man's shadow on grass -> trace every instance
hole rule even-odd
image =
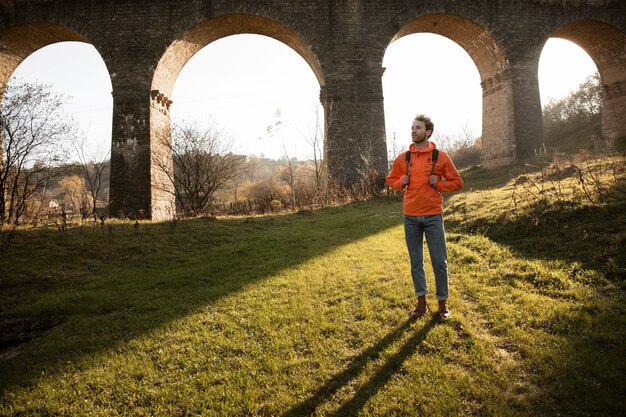
[[[347,385],[359,375],[370,361],[379,357],[381,353],[401,337],[408,330],[414,320],[408,319],[378,342],[355,357],[347,368],[313,393],[310,398],[284,413],[281,417],[295,417],[312,415],[318,407],[330,398],[343,387]],[[366,402],[376,394],[400,369],[405,360],[413,355],[428,333],[440,320],[436,316],[432,316],[421,328],[417,328],[414,333],[395,354],[390,357],[385,363],[364,385],[359,388],[352,398],[345,402],[332,416],[347,416],[356,415]]]

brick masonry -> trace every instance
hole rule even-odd
[[[0,98],[8,79],[19,63],[39,48],[55,42],[71,40],[90,42],[100,52],[112,80],[114,103],[110,196],[112,213],[164,219],[173,215],[173,202],[159,164],[167,164],[170,96],[177,75],[190,57],[212,41],[237,33],[255,33],[270,36],[290,46],[308,62],[320,83],[320,98],[325,109],[326,150],[331,176],[345,184],[355,183],[363,170],[372,166],[384,175],[387,166],[382,89],[382,60],[387,47],[393,40],[419,31],[444,35],[462,46],[477,64],[483,90],[483,123],[484,165],[492,167],[507,165],[531,154],[542,142],[543,132],[537,75],[539,57],[545,41],[552,36],[568,39],[583,47],[597,64],[604,86],[603,133],[610,138],[626,135],[626,0],[385,0],[148,0],[0,0]]]

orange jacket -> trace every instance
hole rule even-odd
[[[428,183],[432,167],[431,157],[432,151],[436,146],[433,142],[429,142],[429,146],[422,149],[415,149],[414,144],[410,145],[411,156],[409,170],[409,185],[404,188],[403,209],[404,214],[410,216],[420,216],[440,214],[443,212],[441,192],[451,192],[461,190],[464,184],[453,162],[447,153],[440,150],[434,173],[438,177],[437,190]],[[402,176],[406,175],[406,165],[405,152],[395,159],[391,171],[385,179],[390,187],[399,190],[403,189],[401,181]]]

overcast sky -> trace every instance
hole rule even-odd
[[[279,158],[284,151],[301,159],[310,157],[311,152],[303,138],[314,128],[316,111],[320,111],[318,82],[308,64],[294,51],[279,41],[259,35],[235,35],[215,41],[196,54],[183,69],[174,87],[171,115],[174,121],[191,120],[201,125],[213,119],[232,139],[235,152]],[[386,69],[383,78],[386,124],[388,141],[395,133],[398,144],[410,143],[410,128],[412,117],[419,113],[429,114],[435,120],[438,135],[456,136],[466,129],[481,136],[482,96],[478,71],[468,54],[457,44],[442,36],[430,34],[414,34],[395,41],[388,47],[383,64]],[[75,118],[93,146],[110,147],[112,107],[111,84],[105,64],[95,49],[87,43],[63,42],[40,49],[25,60],[14,73],[13,78],[50,84],[58,91],[70,97],[66,111]],[[558,39],[551,39],[546,44],[539,64],[539,78],[542,101],[565,96],[596,70],[594,63],[584,51],[573,43]],[[280,109],[281,129],[272,135],[267,134],[267,126],[275,124],[276,109]],[[436,56],[431,62],[425,63],[419,57]],[[428,81],[418,85],[417,79]]]

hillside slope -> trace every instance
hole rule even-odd
[[[488,170],[476,167],[463,172],[467,187],[466,192],[453,196],[447,204],[446,213],[449,225],[458,231],[482,234],[523,254],[547,260],[558,259],[570,262],[580,262],[583,267],[595,269],[608,279],[624,286],[626,277],[626,255],[623,249],[626,245],[626,155],[592,159],[583,153],[565,162],[547,164],[543,166],[529,166]]]

